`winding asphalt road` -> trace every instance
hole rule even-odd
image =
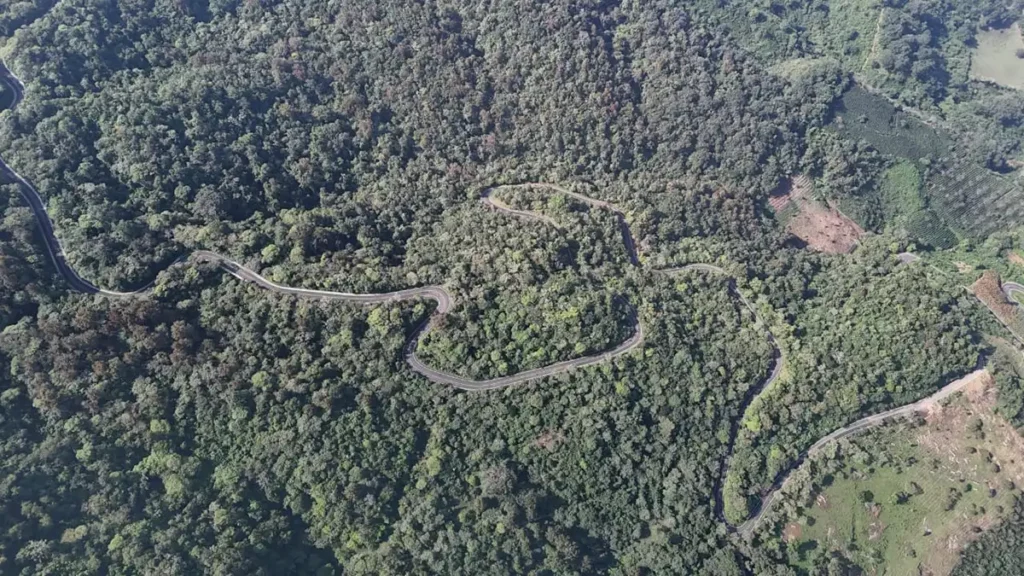
[[[626,301],[633,327],[633,335],[613,349],[598,354],[561,362],[509,376],[486,380],[474,380],[431,368],[417,356],[416,351],[419,343],[435,324],[434,319],[448,313],[453,307],[453,295],[444,286],[429,286],[386,293],[360,294],[306,289],[278,284],[265,278],[258,273],[227,257],[210,251],[200,250],[177,259],[171,266],[195,261],[215,264],[242,281],[249,282],[269,291],[308,299],[341,301],[364,304],[383,304],[415,299],[434,300],[437,304],[434,314],[423,322],[409,337],[404,347],[405,359],[413,370],[431,381],[470,391],[493,390],[547,377],[612,359],[633,349],[642,343],[643,331],[634,308]],[[156,280],[138,290],[123,292],[104,289],[85,279],[67,262],[66,253],[57,237],[41,196],[31,184],[0,158],[0,177],[6,183],[17,185],[21,195],[35,216],[50,258],[61,275],[75,291],[115,298],[139,297],[149,293]],[[0,80],[14,95],[11,109],[23,100],[25,88],[21,81],[0,60]],[[533,216],[513,211],[522,216]]]
[[[626,248],[634,265],[639,265],[636,243],[622,210],[610,203],[593,199],[552,184],[536,183],[500,186],[484,191],[481,196],[482,201],[497,210],[543,222],[558,227],[558,223],[549,217],[535,212],[516,210],[493,196],[494,192],[523,188],[539,191],[566,194],[593,206],[610,210],[618,216]],[[690,271],[697,271],[728,277],[730,290],[756,319],[760,318],[754,306],[738,289],[735,278],[721,267],[704,263],[697,263],[679,267],[654,270],[659,273],[669,275]],[[721,484],[727,476],[738,431],[739,420],[732,422],[726,453],[727,457],[721,461],[717,484],[713,490],[715,501],[715,515],[728,527],[728,522],[725,518]],[[766,334],[774,350],[772,371],[762,382],[748,391],[741,404],[741,413],[745,411],[752,401],[766,388],[780,376],[783,365],[783,358],[780,347],[770,330],[765,329]]]
[[[1024,297],[1024,285],[1014,282],[1007,282],[1002,285],[1002,289],[1008,300],[1019,305],[1021,305],[1019,301],[1015,299],[1015,295],[1019,294]]]
[[[786,486],[792,476],[792,471],[797,469],[808,458],[830,443],[877,426],[897,418],[910,416],[918,412],[926,411],[952,395],[957,393],[988,372],[984,369],[979,369],[945,386],[933,394],[914,403],[862,418],[823,437],[816,442],[798,458],[797,462],[790,468],[791,472],[775,485],[763,500],[759,511],[737,528],[737,533],[744,537],[749,537],[772,506],[782,488]]]
[[[429,286],[379,294],[361,294],[305,289],[275,283],[237,262],[217,253],[201,250],[178,259],[171,266],[194,261],[215,264],[242,281],[249,282],[269,291],[310,299],[342,301],[365,304],[380,304],[416,299],[434,300],[437,304],[434,314],[428,318],[409,336],[404,347],[405,359],[414,371],[432,381],[471,391],[498,389],[543,378],[606,361],[628,352],[642,343],[644,334],[635,309],[626,301],[634,328],[633,335],[613,349],[602,353],[566,361],[504,377],[487,380],[474,380],[430,368],[416,354],[417,345],[436,323],[435,319],[448,313],[454,306],[452,294],[442,286]],[[103,289],[83,278],[69,264],[38,191],[0,157],[0,176],[8,183],[17,185],[22,196],[34,214],[51,260],[71,287],[80,292],[116,298],[136,297],[148,294],[155,281],[139,290],[124,292]],[[570,196],[591,206],[610,210],[616,215],[631,265],[640,266],[636,243],[623,211],[611,203],[587,197],[551,184],[532,183],[499,186],[485,190],[481,195],[482,201],[503,212],[559,226],[555,219],[533,212],[513,209],[492,196],[493,192],[517,188],[553,191]],[[963,388],[962,379],[944,388],[931,397],[916,403],[862,419],[819,440],[804,455],[812,454],[831,441],[869,428],[891,419],[917,411],[927,402],[934,402]],[[766,379],[747,396],[742,409],[779,376],[783,363],[782,352],[769,331],[768,336],[776,350],[773,369]],[[11,110],[24,99],[24,84],[0,61],[0,79],[14,94]],[[737,528],[738,534],[749,535],[771,505],[777,491],[788,479],[788,475],[765,499],[758,514]],[[692,264],[687,266],[657,271],[666,274],[695,270],[728,276],[724,269],[710,264]],[[757,317],[756,309],[736,288],[734,279],[729,287],[746,308]],[[1024,286],[1008,282],[1002,287],[1010,298],[1016,292],[1024,292]],[[717,489],[718,513],[721,517],[721,493]],[[734,429],[728,451],[730,460],[735,434]]]

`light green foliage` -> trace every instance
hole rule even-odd
[[[914,164],[905,160],[899,160],[882,174],[880,185],[880,195],[882,202],[883,214],[886,222],[898,226],[905,226],[908,220],[915,214],[925,208],[925,204],[921,189],[922,182],[920,173]]]

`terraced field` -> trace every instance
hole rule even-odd
[[[968,235],[984,237],[998,230],[1024,225],[1024,190],[1009,180],[982,167],[961,162],[952,164],[928,180],[928,194],[938,215],[951,226]]]

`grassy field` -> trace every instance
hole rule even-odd
[[[886,170],[882,177],[880,188],[883,213],[886,222],[899,223],[905,223],[908,217],[926,208],[925,202],[921,194],[922,179],[918,170],[914,164],[906,160],[900,160]]]
[[[1002,86],[1018,89],[1024,89],[1024,59],[1017,57],[1016,51],[1024,48],[1024,40],[1021,35],[1020,26],[1016,24],[1010,28],[1003,30],[989,30],[980,32],[977,36],[977,47],[973,50],[970,76],[975,79],[991,81]]]
[[[911,236],[935,248],[946,249],[956,246],[958,239],[955,234],[928,206],[922,188],[922,178],[920,172],[914,163],[901,158],[883,174],[879,187],[879,195],[884,220],[889,227],[905,229]]]
[[[1011,512],[1024,472],[1024,462],[1018,462],[1023,441],[1003,419],[993,414],[994,396],[989,389],[970,401],[958,398],[949,406],[928,416],[926,425],[917,428],[909,423],[894,425],[856,440],[854,447],[840,456],[843,465],[838,473],[816,480],[821,488],[795,518],[786,525],[781,535],[796,552],[795,565],[809,570],[815,558],[834,550],[842,553],[870,574],[900,575],[924,573],[947,575],[959,559],[959,552],[972,539]]]

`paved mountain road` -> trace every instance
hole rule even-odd
[[[790,468],[790,473],[774,486],[766,497],[762,500],[762,504],[757,514],[746,521],[737,528],[737,533],[748,538],[757,527],[763,517],[771,508],[780,490],[785,487],[794,471],[809,457],[813,455],[832,442],[877,426],[892,420],[928,410],[954,394],[958,393],[978,379],[988,374],[985,369],[979,369],[945,386],[933,394],[919,401],[860,419],[821,438],[805,451],[796,464]]]
[[[1020,294],[1018,295],[1024,296],[1024,285],[1014,282],[1007,282],[1002,285],[1002,289],[1009,301],[1019,304],[1021,303],[1015,299],[1015,295]]]
[[[635,348],[643,342],[644,332],[635,309],[628,303],[633,330],[633,335],[613,349],[605,352],[562,362],[504,377],[487,380],[475,380],[434,369],[424,363],[416,354],[418,344],[434,325],[434,319],[450,312],[454,305],[453,295],[444,286],[429,286],[384,293],[360,294],[308,289],[278,284],[228,257],[210,251],[200,250],[176,260],[171,266],[197,261],[215,264],[242,281],[249,282],[269,291],[310,299],[331,300],[365,304],[380,304],[416,299],[435,300],[438,308],[408,338],[403,348],[405,359],[413,370],[431,381],[470,391],[493,390],[547,377],[610,360]],[[103,289],[83,278],[67,262],[64,250],[56,235],[42,198],[34,187],[0,158],[0,176],[8,183],[17,185],[20,193],[34,214],[50,257],[59,272],[75,291],[115,298],[137,297],[147,295],[155,281],[139,290],[124,292]],[[499,186],[485,190],[481,195],[481,200],[496,209],[517,216],[541,221],[559,227],[558,223],[550,217],[532,212],[513,209],[493,197],[491,193],[516,188],[553,191],[567,195],[592,206],[610,210],[616,215],[630,262],[635,266],[641,266],[636,243],[623,211],[613,204],[582,195],[551,184],[532,183]],[[812,453],[829,442],[918,409],[921,405],[947,391],[948,387],[928,399],[860,420],[821,439],[807,453]],[[773,336],[768,331],[768,337],[775,348],[775,361],[770,374],[759,386],[753,387],[744,402],[743,410],[763,390],[779,376],[783,363],[781,352]],[[24,98],[24,84],[0,61],[0,79],[14,94],[12,108],[18,105]],[[691,270],[724,275],[729,275],[723,268],[709,264],[692,264],[687,266],[657,271],[666,275]],[[749,533],[769,507],[777,491],[773,490],[764,501],[761,511],[737,529],[741,534]],[[757,318],[756,310],[737,288],[733,279],[729,287],[748,310]],[[1009,296],[1014,292],[1024,292],[1024,287],[1010,283],[1003,286]],[[731,460],[732,443],[735,439],[735,430],[730,440],[729,455]],[[720,486],[716,493],[720,513]]]
[[[433,326],[432,319],[449,313],[455,304],[452,294],[443,286],[428,286],[385,293],[361,294],[308,289],[278,284],[226,256],[206,250],[198,250],[175,261],[171,266],[194,262],[205,262],[215,264],[242,281],[249,282],[269,291],[309,299],[342,301],[363,304],[381,304],[417,299],[433,300],[438,304],[434,314],[420,325],[409,337],[404,347],[405,359],[412,369],[432,381],[471,391],[498,389],[543,378],[612,359],[628,352],[642,343],[643,331],[635,310],[628,304],[634,333],[614,349],[584,357],[555,363],[544,367],[490,380],[476,380],[437,370],[426,365],[416,354],[417,345]],[[125,292],[104,289],[85,279],[67,262],[66,252],[58,239],[42,198],[35,188],[0,157],[0,177],[8,183],[17,185],[19,192],[35,216],[50,258],[60,274],[75,291],[115,298],[139,297],[148,294],[155,282],[137,290]],[[24,84],[0,61],[0,79],[14,94],[12,108],[23,100]]]
[[[572,193],[557,185],[536,183],[500,186],[486,190],[481,196],[482,201],[497,210],[547,223],[557,227],[558,223],[549,217],[530,211],[515,210],[493,196],[493,192],[523,188],[544,192],[553,192],[569,195],[590,205],[610,210],[618,216],[627,250],[634,265],[639,265],[639,258],[635,251],[636,242],[622,210],[610,203],[589,198],[576,193]],[[654,270],[667,276],[689,271],[696,271],[729,277],[729,290],[737,298],[756,320],[761,321],[756,309],[752,304],[738,289],[735,279],[724,269],[716,265],[704,263],[697,263],[679,267]],[[748,390],[741,403],[741,412],[745,412],[750,403],[766,388],[780,376],[783,365],[783,357],[779,346],[772,333],[766,329],[766,335],[774,350],[772,369],[766,378]],[[728,456],[720,462],[720,472],[714,492],[715,504],[715,513],[723,523],[728,524],[724,517],[721,484],[726,476],[731,460],[738,429],[739,421],[732,422],[726,452]]]

